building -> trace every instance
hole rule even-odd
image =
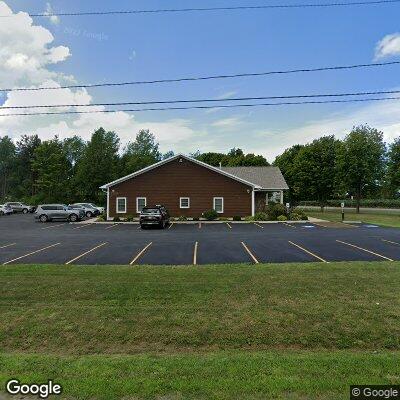
[[[178,154],[141,170],[104,185],[100,188],[107,192],[107,218],[112,219],[116,217],[137,216],[143,207],[159,204],[165,205],[172,216],[200,217],[204,211],[215,209],[221,217],[246,216],[253,215],[257,211],[262,210],[271,199],[277,200],[283,203],[283,194],[288,187],[278,167],[214,167],[182,154]]]

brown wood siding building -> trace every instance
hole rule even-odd
[[[108,187],[108,215],[110,219],[115,217],[138,216],[137,209],[137,198],[146,198],[146,206],[160,204],[165,205],[172,216],[200,217],[204,211],[213,209],[213,197],[223,197],[223,212],[218,215],[227,217],[252,215],[252,198],[253,186],[240,181],[194,162],[187,158],[179,157],[128,179],[113,184]],[[117,214],[117,198],[126,198],[126,212]],[[180,208],[180,197],[190,198],[190,208]]]

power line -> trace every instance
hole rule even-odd
[[[45,17],[49,18],[55,16],[93,16],[116,15],[150,14],[173,13],[202,12],[234,11],[245,10],[281,9],[321,8],[359,6],[378,5],[391,4],[400,2],[400,0],[376,0],[374,1],[364,1],[342,2],[334,2],[318,4],[319,3],[295,4],[260,5],[246,6],[209,7],[201,8],[182,8],[178,9],[174,8],[169,9],[127,10],[101,11],[75,12],[49,13],[42,13],[28,14],[32,17]],[[9,17],[12,15],[2,15],[1,17]]]
[[[290,99],[329,97],[341,97],[356,96],[398,94],[400,90],[393,90],[391,91],[374,91],[354,92],[331,94],[314,94],[298,95],[276,96],[245,97],[218,99],[196,99],[176,100],[154,101],[119,102],[105,103],[79,104],[68,104],[46,105],[7,106],[0,108],[0,110],[5,109],[21,109],[44,108],[75,107],[88,107],[111,106],[143,105],[167,104],[190,103],[206,103],[211,102],[211,103],[244,101]]]
[[[55,112],[22,113],[0,114],[0,117],[15,116],[27,116],[50,115],[59,115],[82,114],[108,113],[127,112],[161,111],[174,110],[210,109],[217,108],[239,108],[243,107],[245,108],[265,106],[274,106],[295,105],[318,104],[341,103],[366,102],[379,101],[400,100],[400,97],[387,97],[383,98],[352,99],[342,100],[329,100],[313,101],[291,102],[266,103],[248,104],[218,105],[217,107],[213,106],[201,106],[179,107],[152,108],[132,109],[110,110],[75,111]]]
[[[64,89],[92,88],[137,85],[184,82],[193,81],[200,81],[231,78],[252,77],[274,75],[280,75],[298,73],[306,73],[337,70],[348,70],[362,68],[368,68],[384,66],[396,65],[400,64],[400,61],[390,61],[392,62],[371,63],[340,66],[334,66],[311,68],[307,68],[269,71],[254,73],[249,73],[227,74],[193,77],[187,77],[168,79],[163,79],[143,81],[113,82],[92,84],[87,84],[59,86],[52,86],[33,88],[16,88],[0,89],[0,92],[25,91],[55,90]]]

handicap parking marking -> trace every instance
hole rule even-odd
[[[247,245],[243,242],[241,242],[242,245],[251,258],[254,262],[255,264],[259,264],[259,262],[252,252],[250,250]]]
[[[36,254],[45,250],[52,248],[61,244],[62,243],[58,243],[48,246],[45,247],[29,253],[19,257],[15,258],[3,263],[3,265],[6,265],[24,258],[29,256],[32,255]]]
[[[98,249],[106,245],[108,243],[106,242],[103,243],[85,252],[70,260],[65,263],[65,265],[67,265],[71,264],[76,261]]]
[[[152,242],[148,243],[134,258],[130,263],[130,265],[136,264],[135,263],[138,259],[139,261],[139,259],[146,251],[152,244]]]
[[[382,241],[388,243],[400,246],[400,243],[384,239],[381,239]]]
[[[68,223],[61,223],[63,224],[59,224],[45,227],[41,228],[43,230],[51,229],[62,226],[66,225]]]
[[[389,261],[394,261],[394,260],[390,258],[380,254],[367,249],[361,247],[350,243],[339,240],[337,240],[335,241],[343,244],[360,250],[374,255],[383,259],[385,259]]]
[[[193,265],[197,265],[197,258],[198,246],[198,242],[195,242],[193,256]]]
[[[17,244],[15,243],[10,243],[12,244],[9,244],[1,246],[0,245],[0,249],[3,249],[14,246]]]
[[[298,248],[308,254],[321,261],[325,263],[329,263],[328,261],[319,256],[312,252],[297,244],[291,241],[288,241],[290,244]]]

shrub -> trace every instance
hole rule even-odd
[[[287,221],[287,217],[284,215],[280,215],[277,217],[277,221]]]
[[[298,221],[302,220],[301,215],[295,212],[292,212],[290,215],[290,220],[293,221]]]
[[[133,222],[135,217],[131,215],[127,215],[129,216],[126,216],[125,220],[128,222]]]
[[[178,221],[187,221],[187,217],[185,216],[180,216],[178,219]]]
[[[193,221],[199,221],[200,220],[199,217],[195,217],[194,216]]]
[[[242,220],[241,216],[233,216],[233,221],[241,221]]]
[[[268,214],[267,214],[263,212],[256,212],[254,216],[254,220],[259,221],[267,221],[268,219]]]
[[[248,216],[244,217],[244,220],[247,221],[254,221],[255,219],[255,217],[251,216]]]
[[[277,203],[271,203],[266,207],[266,211],[269,220],[273,221],[277,220],[278,216],[287,214],[286,213],[286,210],[283,204]]]
[[[211,221],[216,219],[218,218],[218,214],[215,210],[211,209],[212,210],[208,210],[203,213],[203,217],[207,220]]]
[[[113,222],[120,222],[121,221],[119,217],[118,216],[113,218]]]
[[[228,218],[226,217],[219,217],[218,220],[221,221],[228,221]]]
[[[104,214],[102,214],[98,216],[97,220],[98,222],[102,222],[106,221],[106,218]]]

